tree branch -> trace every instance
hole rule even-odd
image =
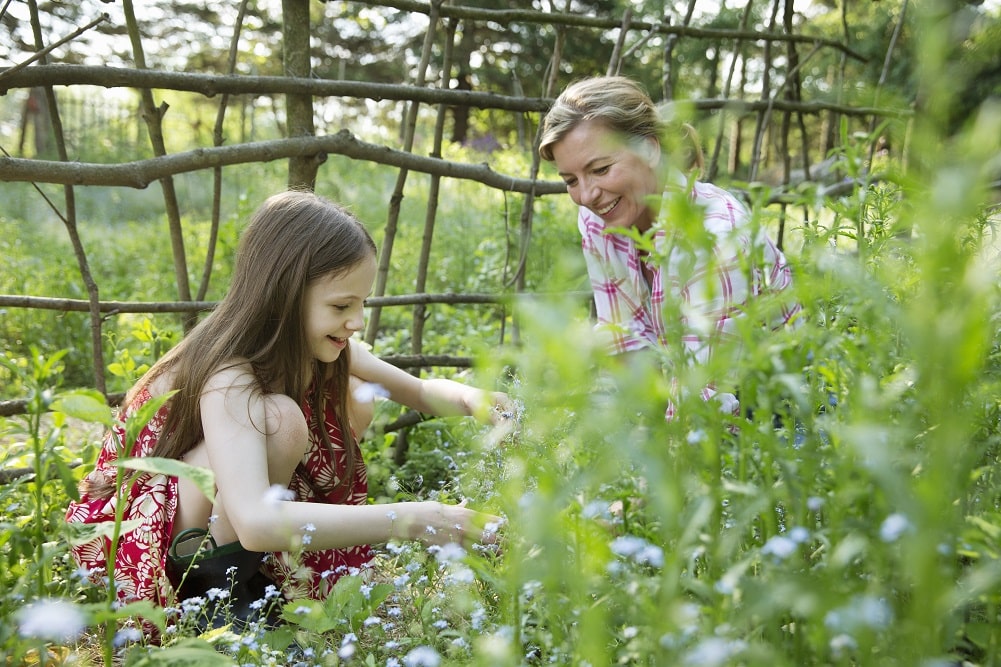
[[[446,18],[459,18],[482,21],[490,21],[505,25],[513,23],[530,23],[611,29],[622,28],[622,19],[610,15],[606,17],[588,16],[566,13],[542,12],[534,10],[494,10],[447,4],[441,7],[440,14]],[[662,34],[721,40],[739,40],[813,43],[830,47],[862,62],[867,60],[863,55],[836,41],[816,36],[740,30],[689,27],[639,21],[629,23],[629,29],[642,32],[653,31]],[[382,7],[389,7],[407,12],[428,14],[432,11],[429,3],[412,0],[356,0],[361,3]]]
[[[522,301],[532,299],[568,297],[581,299],[590,297],[590,292],[570,292],[558,294],[533,293],[501,294],[471,293],[467,294],[447,293],[434,294],[428,293],[374,297],[369,297],[365,302],[366,307],[380,307],[437,304],[501,304],[511,300]],[[115,301],[101,301],[98,305],[99,311],[106,314],[131,313],[156,313],[205,312],[213,310],[217,305],[216,301],[131,302]],[[88,312],[90,301],[77,299],[0,294],[0,308],[27,308],[65,312]]]
[[[503,191],[548,194],[565,193],[563,182],[550,181],[544,182],[504,175],[493,171],[487,164],[472,165],[416,155],[360,141],[347,130],[341,130],[338,134],[318,137],[299,137],[212,148],[205,148],[132,162],[111,165],[90,163],[72,163],[4,157],[0,158],[0,180],[82,185],[121,186],[143,189],[156,180],[181,173],[223,166],[327,153],[340,154],[351,158],[399,167],[419,172],[474,181]]]
[[[35,67],[6,76],[10,70],[0,69],[0,94],[5,94],[11,89],[32,87],[38,85],[92,85],[107,88],[155,88],[200,93],[208,97],[223,94],[273,95],[278,94],[307,94],[316,97],[347,97],[380,100],[414,101],[427,104],[463,105],[478,108],[530,112],[545,112],[552,102],[538,98],[520,98],[482,92],[352,81],[270,76],[229,75],[140,70],[112,67],[56,64]]]

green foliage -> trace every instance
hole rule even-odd
[[[397,480],[382,495],[467,498],[481,508],[507,516],[501,551],[458,552],[393,544],[381,549],[373,572],[343,577],[325,602],[294,600],[284,606],[285,627],[272,631],[215,631],[198,640],[184,634],[160,647],[117,648],[126,664],[174,664],[201,658],[232,663],[385,664],[409,656],[442,665],[599,664],[913,664],[932,659],[988,664],[1001,642],[999,475],[1001,354],[996,334],[1001,307],[988,240],[990,219],[981,206],[941,213],[943,189],[916,190],[883,182],[827,203],[826,214],[802,230],[796,258],[796,291],[807,312],[798,328],[773,336],[752,326],[707,369],[677,370],[678,387],[644,358],[610,359],[595,344],[584,310],[572,300],[554,297],[520,305],[521,347],[469,346],[482,356],[477,377],[511,377],[506,388],[524,407],[519,433],[497,445],[485,430],[460,420],[433,421],[412,429],[408,465],[395,470],[388,459],[394,436],[366,444],[372,467]],[[50,543],[39,559],[33,540],[5,531],[3,582],[33,600],[43,594],[87,598],[86,589],[66,573],[65,547]],[[707,375],[725,371],[752,413],[730,419],[696,396]],[[41,508],[46,535],[66,535],[57,520],[70,489],[53,483],[41,498],[24,484],[4,488],[4,502],[27,497]],[[94,396],[73,392],[37,405],[99,422],[109,416]],[[4,367],[26,387],[59,370],[59,358],[26,368],[10,362]],[[39,644],[10,632],[2,638],[7,656],[24,656]],[[539,284],[571,284],[580,267],[572,262]],[[91,627],[104,622],[97,602],[79,609]],[[680,417],[664,422],[663,402],[675,395]],[[114,647],[120,631],[87,641]],[[42,436],[43,451],[60,452],[58,440]],[[769,211],[757,205],[761,223],[770,222]],[[17,618],[8,601],[4,615]]]
[[[502,308],[432,307],[426,351],[477,354],[477,379],[495,379],[521,404],[519,430],[506,438],[458,419],[429,422],[410,430],[410,458],[403,469],[392,463],[393,434],[365,442],[376,497],[456,498],[505,517],[499,549],[424,549],[412,544],[380,545],[373,570],[345,575],[325,602],[288,600],[279,630],[223,628],[198,638],[184,618],[158,647],[129,631],[128,617],[166,621],[148,606],[113,606],[106,589],[81,582],[67,556],[68,545],[84,537],[67,529],[61,519],[80,473],[70,467],[77,456],[89,470],[94,449],[67,444],[69,418],[106,424],[110,413],[96,395],[62,389],[86,384],[87,374],[70,368],[83,335],[13,317],[4,318],[3,384],[29,399],[30,414],[4,423],[3,467],[30,471],[0,487],[0,657],[14,664],[71,653],[83,664],[197,664],[682,665],[839,665],[996,664],[1001,641],[1001,354],[995,209],[986,186],[1000,149],[1001,112],[984,104],[958,134],[951,134],[951,70],[934,61],[949,45],[934,41],[923,64],[930,113],[914,119],[912,161],[906,172],[890,162],[869,166],[866,147],[883,128],[853,144],[845,122],[835,168],[860,186],[827,199],[804,187],[780,210],[765,205],[767,190],[754,191],[755,221],[774,231],[782,220],[804,316],[798,327],[774,335],[750,325],[705,368],[687,368],[672,349],[655,359],[673,365],[670,376],[640,355],[610,360],[595,343],[585,304],[563,293],[585,287],[571,211],[557,200],[539,200],[525,282],[539,297]],[[427,289],[508,292],[518,257],[519,198],[480,201],[461,185],[449,185],[432,250]],[[122,249],[100,276],[124,298],[168,295],[172,267],[149,249],[153,232],[137,221],[106,226],[86,242]],[[5,217],[2,242],[11,259],[4,291],[74,293],[53,259],[66,255],[52,224],[25,225]],[[318,188],[349,204],[378,235],[393,182],[384,169],[331,159],[331,175]],[[176,338],[172,322],[126,318],[109,342],[117,378],[126,383]],[[422,176],[408,182],[392,275],[413,276],[423,231]],[[711,376],[739,388],[745,414],[725,415],[697,394]],[[408,312],[388,312],[379,352],[406,351],[410,344]],[[257,197],[250,191],[224,229],[229,257],[240,222]],[[38,609],[59,610],[72,622],[59,628],[29,624]],[[119,522],[97,529],[112,537],[130,528]],[[676,401],[678,418],[662,419],[667,399]],[[149,460],[143,464],[173,473],[175,464]],[[500,335],[518,325],[518,344]],[[193,249],[206,228],[195,223]],[[863,9],[890,21],[883,8]]]

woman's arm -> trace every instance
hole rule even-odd
[[[458,382],[446,379],[420,379],[376,357],[362,344],[351,339],[351,374],[366,382],[381,386],[392,400],[420,412],[441,416],[473,416],[485,423],[496,423],[500,414],[512,410],[509,398],[503,392],[490,392]]]

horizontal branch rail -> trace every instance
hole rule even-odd
[[[424,304],[499,304],[514,300],[546,298],[590,298],[590,292],[569,292],[557,294],[538,293],[498,294],[472,293],[468,294],[450,293],[427,293],[370,297],[364,303],[368,307],[402,306]],[[123,301],[100,301],[98,305],[99,312],[110,314],[125,313],[181,313],[210,311],[216,307],[217,301],[127,302]],[[0,307],[9,307],[70,312],[90,312],[90,302],[86,300],[65,298],[0,294]]]
[[[6,94],[10,89],[49,85],[91,85],[105,88],[166,89],[198,93],[211,97],[218,94],[243,95],[301,94],[317,97],[347,97],[380,100],[414,101],[429,104],[439,104],[527,112],[544,112],[553,101],[541,98],[507,96],[493,93],[342,80],[269,76],[225,75],[133,69],[114,67],[55,64],[38,66],[6,76],[7,70],[0,69],[0,94]]]
[[[197,93],[210,97],[220,94],[241,95],[308,94],[317,97],[337,96],[378,100],[415,101],[423,103],[541,113],[549,109],[553,100],[542,98],[506,96],[492,93],[421,87],[399,84],[387,84],[307,78],[206,74],[127,69],[123,68],[56,64],[37,66],[5,77],[7,70],[0,70],[0,95],[12,89],[46,85],[92,85],[107,88],[121,87],[167,89]],[[815,114],[831,111],[848,115],[899,117],[913,115],[910,109],[871,107],[855,107],[822,101],[806,102],[791,100],[742,100],[705,98],[689,100],[695,108],[702,111],[723,109],[754,113],[768,109]]]
[[[711,98],[689,100],[686,103],[701,111],[725,110],[741,113],[755,113],[768,110],[810,114],[817,114],[832,112],[850,116],[873,116],[891,118],[906,118],[914,115],[914,110],[903,108],[852,106],[822,101],[806,102],[782,99],[766,100],[746,100]]]
[[[434,9],[441,17],[491,21],[504,25],[512,23],[531,23],[603,29],[618,29],[622,27],[622,18],[613,16],[588,16],[563,12],[545,12],[534,10],[497,10],[476,8],[445,3]],[[844,53],[857,60],[867,62],[866,57],[837,41],[817,36],[715,28],[702,28],[658,22],[630,21],[628,29],[639,31],[698,38],[726,40],[790,42],[820,44]],[[415,0],[358,0],[372,6],[389,7],[403,11],[430,15],[432,4]]]
[[[358,140],[349,130],[342,130],[334,135],[313,137],[307,136],[248,143],[231,146],[204,148],[126,163],[110,164],[68,162],[0,157],[0,181],[13,181],[83,186],[120,186],[143,189],[153,182],[177,174],[240,164],[298,157],[313,157],[323,163],[329,153],[435,175],[473,181],[504,191],[526,193],[532,192],[537,195],[565,193],[566,185],[558,181],[540,181],[505,175],[494,171],[486,164],[469,164],[422,156]]]

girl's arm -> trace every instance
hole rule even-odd
[[[485,423],[497,423],[512,411],[510,399],[503,392],[490,392],[458,382],[446,379],[420,379],[376,357],[362,344],[351,339],[351,374],[366,382],[381,386],[392,400],[420,412],[441,416],[473,416]]]
[[[205,443],[209,465],[215,475],[217,498],[237,538],[250,551],[281,551],[297,548],[304,533],[310,533],[309,550],[336,548],[385,542],[392,539],[418,539],[428,544],[480,541],[485,524],[500,521],[497,517],[479,513],[461,506],[450,506],[435,502],[413,502],[355,506],[285,501],[273,490],[285,488],[289,481],[270,479],[268,453],[269,416],[266,401],[248,369],[232,368],[220,372],[211,378],[201,398]]]

